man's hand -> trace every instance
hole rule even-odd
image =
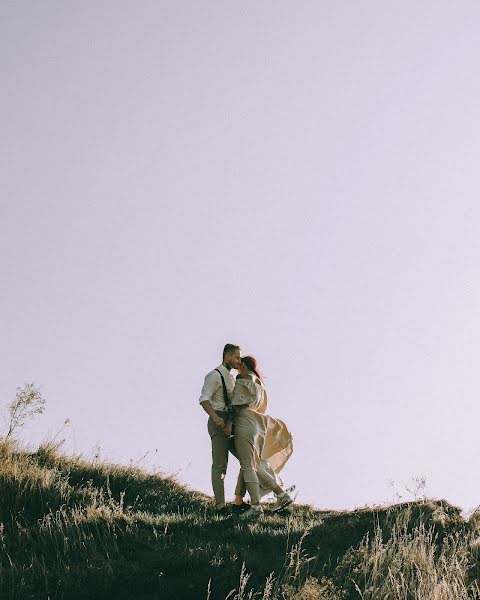
[[[225,423],[223,419],[222,418],[217,416],[216,420],[215,418],[214,421],[215,425],[218,427],[223,429],[225,427]]]
[[[232,423],[230,422],[228,422],[224,425],[223,430],[223,431],[225,435],[227,438],[231,436],[232,432]]]

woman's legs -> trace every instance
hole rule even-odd
[[[274,473],[270,467],[265,461],[261,461],[260,465],[256,470],[259,482],[264,494],[268,493],[272,491],[277,494],[282,492],[282,488],[278,484],[276,477]]]
[[[270,476],[268,472],[266,472],[262,469],[256,471],[260,486],[265,493],[271,489],[276,495],[283,493],[283,489],[278,485],[276,479]],[[234,503],[239,506],[243,504],[243,499],[247,490],[242,469],[240,469],[237,480]]]
[[[251,502],[254,505],[260,505],[260,488],[258,476],[253,466],[253,446],[250,440],[245,436],[237,429],[235,435],[235,444],[238,460],[240,461],[241,469],[237,483],[236,496],[240,495],[243,490],[241,477],[250,496]]]
[[[284,490],[279,486],[275,476],[268,464],[261,465],[256,469],[253,468],[253,447],[250,441],[239,433],[235,437],[235,446],[237,457],[240,461],[241,467],[237,480],[235,492],[235,505],[241,505],[246,492],[248,490],[252,504],[259,504],[261,495],[273,491],[276,495],[281,494]],[[255,500],[258,496],[258,503]]]

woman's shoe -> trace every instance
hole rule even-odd
[[[254,522],[258,520],[263,514],[263,508],[259,505],[251,505],[249,509],[244,512],[239,518],[243,521]]]
[[[276,512],[281,510],[287,506],[293,503],[293,500],[287,492],[283,492],[277,496],[277,499],[272,508],[272,512]]]

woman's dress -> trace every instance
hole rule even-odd
[[[236,492],[243,496],[242,479],[246,482],[258,480],[260,487],[260,495],[264,496],[273,490],[279,483],[278,475],[293,452],[293,443],[292,436],[284,422],[265,414],[268,401],[265,387],[253,379],[239,378],[236,383],[232,398],[232,404],[235,408],[234,429],[234,436],[235,444],[241,465],[241,470]]]

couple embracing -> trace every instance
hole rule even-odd
[[[264,513],[259,500],[265,495],[273,491],[277,498],[272,510],[278,511],[292,503],[292,498],[279,484],[278,475],[293,451],[292,436],[283,422],[266,414],[267,395],[263,380],[254,357],[250,356],[241,357],[239,346],[228,344],[224,346],[222,364],[206,375],[199,402],[209,416],[208,429],[212,446],[212,484],[217,511],[221,513],[227,512],[225,500],[224,480],[227,468],[229,451],[240,461],[240,469],[237,481],[233,511],[240,513],[240,519],[247,521],[256,521]],[[243,502],[247,491],[250,496],[250,504]],[[234,368],[238,373],[235,380],[231,372]]]

